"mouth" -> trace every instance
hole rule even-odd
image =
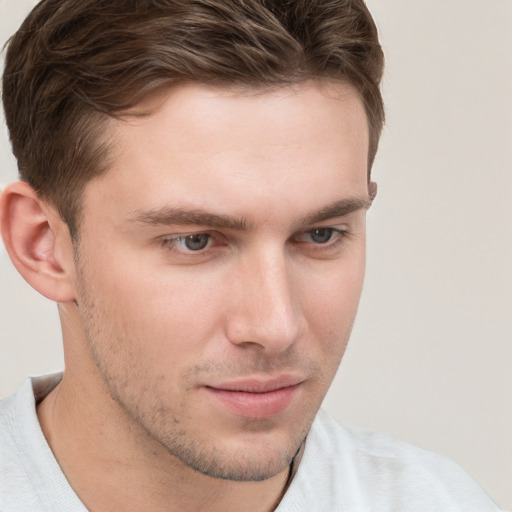
[[[212,386],[208,386],[204,388],[217,403],[235,415],[251,419],[264,419],[274,417],[285,411],[291,404],[297,396],[300,390],[302,381],[296,378],[287,376],[281,376],[276,378],[263,380],[257,379],[247,379],[217,384]]]

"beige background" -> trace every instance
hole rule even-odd
[[[454,459],[475,477],[503,509],[512,509],[512,196],[512,0],[370,0],[369,5],[377,20],[388,61],[384,85],[388,120],[374,172],[380,191],[369,217],[369,249],[367,282],[351,344],[325,405],[342,423],[371,430],[380,430]],[[59,326],[55,306],[33,292],[14,271],[2,247],[0,252],[0,397],[15,391],[26,375],[56,371],[62,367]],[[0,40],[4,42],[34,2],[27,0],[0,0]],[[0,185],[16,178],[3,120],[0,136]]]

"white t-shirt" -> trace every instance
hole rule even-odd
[[[308,436],[303,456],[296,474],[276,512],[495,512],[499,510],[475,482],[459,467],[445,458],[422,450],[380,434],[360,432],[341,427],[322,410],[318,415]],[[0,402],[0,512],[88,512],[67,481],[42,433],[36,414],[35,403],[45,397],[60,379],[59,375],[26,380],[17,394]]]

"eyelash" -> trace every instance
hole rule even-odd
[[[203,257],[215,249],[211,246],[217,241],[222,240],[223,236],[219,234],[207,232],[199,232],[197,233],[187,233],[176,236],[168,236],[161,239],[162,246],[169,251],[188,258],[199,257]],[[311,252],[319,253],[324,253],[338,248],[347,242],[351,235],[348,230],[330,227],[318,227],[302,232],[291,239],[298,244],[307,244],[312,246]],[[209,237],[207,244],[204,248],[195,251],[190,249],[181,249],[176,245],[181,241],[185,242],[190,237],[204,236],[205,235]],[[326,243],[315,243],[298,239],[321,230],[326,230],[331,232],[331,237]]]

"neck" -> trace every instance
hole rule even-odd
[[[97,396],[105,396],[92,390],[89,381],[87,387],[78,385],[65,374],[61,382],[38,406],[37,412],[42,429],[48,442],[71,486],[90,512],[106,512],[151,510],[155,512],[194,511],[204,510],[225,512],[245,510],[250,502],[252,512],[268,512],[275,509],[282,497],[291,472],[287,470],[267,480],[256,482],[236,482],[211,478],[191,469],[166,451],[142,429],[128,418],[118,419],[123,413],[115,401],[109,397],[98,401]]]

